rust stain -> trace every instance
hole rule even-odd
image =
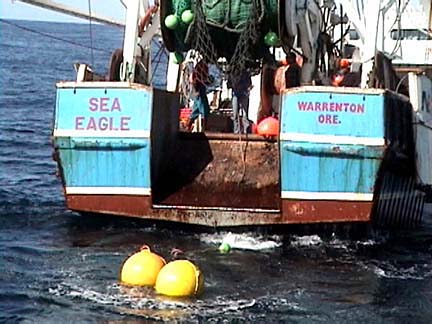
[[[241,208],[280,209],[279,160],[278,144],[255,139],[250,141],[246,137],[227,136],[223,139],[201,134],[189,134],[177,142],[173,156],[163,175],[152,187],[154,202],[159,205],[181,205],[195,207],[224,207]]]
[[[373,202],[357,201],[329,201],[307,200],[296,200],[284,199],[282,202],[282,212],[283,223],[309,223],[326,222],[330,223],[341,222],[354,222],[361,221],[368,222],[371,220],[372,208]]]
[[[151,197],[135,196],[93,195],[67,195],[66,199],[68,207],[73,210],[136,217],[145,219],[176,222],[214,227],[219,226],[273,225],[282,224],[321,223],[352,222],[370,222],[372,202],[330,201],[296,201],[282,200],[282,212],[274,211],[270,212],[259,210],[224,210],[200,208],[189,209],[185,207],[179,208],[152,208]]]
[[[338,153],[342,152],[341,151],[340,147],[339,146],[335,146],[332,148],[333,152]]]
[[[302,208],[300,203],[293,203],[290,207],[289,205],[290,213],[296,216],[297,217],[301,217],[304,213],[304,209]]]

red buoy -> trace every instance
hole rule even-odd
[[[278,136],[279,134],[279,120],[273,117],[267,117],[260,122],[257,127],[257,133],[262,136],[267,137]]]
[[[344,69],[349,67],[351,63],[350,63],[349,59],[343,58],[341,59],[340,60],[340,67]]]

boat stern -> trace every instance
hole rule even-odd
[[[151,187],[151,164],[150,160],[152,144],[150,138],[153,97],[154,93],[151,88],[126,82],[65,82],[57,84],[57,96],[53,137],[54,149],[62,180],[68,208],[79,211],[129,215],[150,205]]]
[[[349,88],[303,87],[287,91],[282,94],[280,117],[281,121],[280,150],[282,217],[289,223],[346,222],[367,222],[371,220],[374,201],[375,184],[385,151],[384,126],[384,91]]]

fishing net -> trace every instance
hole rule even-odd
[[[257,3],[253,2],[258,6],[253,6],[253,10],[252,10],[244,28],[241,32],[238,38],[238,41],[233,54],[231,58],[227,69],[228,79],[235,84],[239,79],[243,71],[253,64],[255,60],[253,56],[253,48],[258,42],[261,34],[260,31],[260,22],[262,17],[262,13],[264,8]]]
[[[216,0],[212,1],[205,1],[202,5],[203,11],[206,17],[206,21],[209,25],[229,31],[238,33],[242,31],[245,27],[255,6],[255,1],[247,0]],[[195,4],[199,4],[197,0]]]
[[[241,72],[248,68],[255,60],[253,53],[253,48],[259,42],[261,34],[261,23],[263,19],[265,10],[263,0],[236,0],[232,1],[226,0],[206,1],[200,0],[196,0],[191,4],[195,15],[193,27],[188,30],[190,34],[186,37],[192,48],[199,52],[205,62],[217,65],[224,74],[226,78],[233,82],[237,81]],[[220,57],[225,57],[226,61],[222,65],[218,59]]]

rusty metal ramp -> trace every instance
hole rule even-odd
[[[169,163],[161,170],[156,182],[152,185],[153,208],[176,208],[238,210],[249,210],[275,212],[280,211],[280,197],[278,143],[266,141],[261,137],[254,135],[241,135],[217,133],[179,133],[172,150]]]

